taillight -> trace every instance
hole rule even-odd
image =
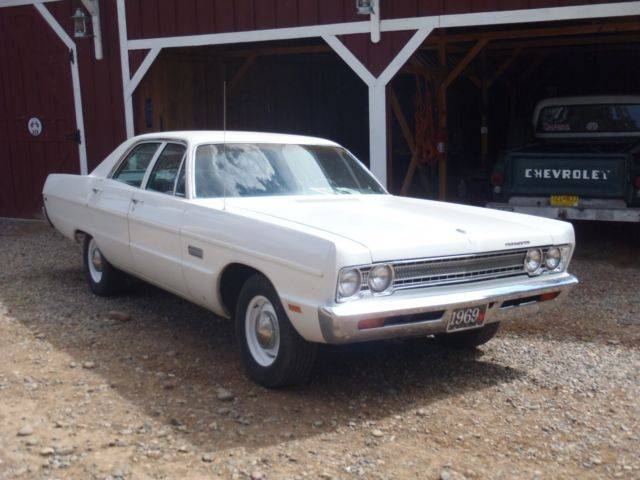
[[[501,186],[504,182],[504,174],[501,172],[493,172],[491,176],[491,184],[494,186]]]
[[[640,176],[639,176],[635,178],[634,183],[636,189],[640,190]]]

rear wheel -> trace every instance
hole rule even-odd
[[[435,338],[438,343],[451,348],[462,349],[471,349],[486,343],[495,336],[499,328],[500,322],[488,324],[481,328],[453,333],[436,334]]]
[[[257,274],[249,278],[241,289],[235,315],[235,328],[242,361],[246,374],[253,380],[267,388],[276,388],[301,383],[306,380],[313,366],[318,346],[304,340],[291,324],[271,283],[263,275]]]
[[[121,290],[126,280],[124,273],[110,264],[102,254],[94,238],[86,234],[83,245],[83,265],[86,280],[92,292],[97,295],[104,296],[109,296],[113,295]]]

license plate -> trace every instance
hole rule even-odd
[[[554,195],[550,197],[550,205],[558,207],[577,207],[579,203],[579,196],[561,195]]]
[[[454,310],[452,315],[448,323],[447,330],[448,332],[464,330],[482,327],[484,325],[487,306],[483,305],[481,306],[477,306]]]

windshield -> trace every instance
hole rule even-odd
[[[537,128],[538,133],[556,133],[560,134],[575,133],[601,134],[612,133],[618,134],[623,133],[640,133],[640,104],[591,104],[587,105],[548,106],[542,109],[539,114]]]
[[[356,159],[343,148],[330,146],[282,144],[211,144],[199,146],[196,151],[195,170],[196,197],[201,198],[224,197],[244,197],[290,195],[319,195],[384,194],[384,190]]]

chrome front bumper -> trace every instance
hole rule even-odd
[[[410,291],[401,291],[387,297],[373,297],[319,308],[319,322],[325,342],[335,344],[402,337],[427,335],[445,332],[453,311],[460,308],[483,305],[488,305],[485,317],[485,324],[505,320],[513,313],[535,313],[562,300],[572,288],[578,284],[577,278],[567,273],[529,278],[516,277],[495,281],[446,287],[440,287],[436,290],[427,288]],[[394,323],[365,329],[359,323],[365,320],[371,321],[377,319],[388,319]],[[557,292],[558,296],[550,300],[536,297]]]

